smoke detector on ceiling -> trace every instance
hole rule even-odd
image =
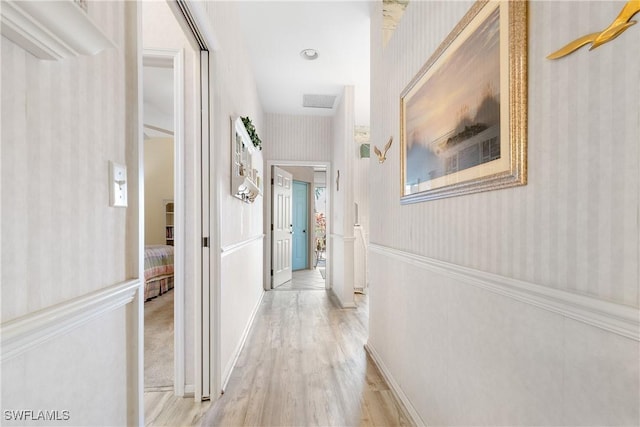
[[[303,94],[303,107],[310,108],[317,108],[332,109],[334,106],[337,95],[327,95],[307,94]]]
[[[303,49],[300,53],[300,55],[303,59],[308,60],[316,60],[319,56],[317,50],[308,48],[310,49]]]

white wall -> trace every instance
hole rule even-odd
[[[622,7],[620,2],[530,2],[528,185],[522,187],[400,206],[400,144],[393,145],[383,166],[373,161],[370,166],[371,211],[370,296],[370,348],[422,421],[432,425],[635,425],[639,423],[638,319],[639,205],[639,149],[638,94],[640,90],[640,60],[629,53],[639,44],[640,33],[628,31],[611,43],[590,52],[585,48],[556,62],[544,58],[569,40],[606,26]],[[376,4],[372,19],[372,141],[386,141],[390,135],[399,142],[399,94],[471,6],[472,2],[411,2],[387,48],[382,50],[380,3]]]
[[[330,229],[328,233],[331,257],[331,264],[328,275],[333,294],[337,297],[342,307],[354,307],[354,301],[354,245],[355,241],[354,232],[354,195],[355,185],[354,174],[355,148],[354,99],[352,86],[346,86],[334,117],[334,134],[332,150],[333,177],[328,178],[332,196]]]
[[[137,112],[136,108],[137,76],[135,56],[138,47],[136,39],[127,39],[126,34],[135,33],[136,5],[123,2],[89,2],[88,15],[117,46],[93,56],[53,61],[39,60],[2,36],[1,53],[2,105],[1,109],[2,133],[2,250],[1,271],[3,360],[2,365],[2,410],[70,410],[70,425],[121,425],[137,423],[134,391],[136,378],[127,378],[128,362],[138,356],[135,347],[129,346],[127,334],[135,343],[138,332],[129,320],[138,318],[132,304],[122,303],[112,307],[99,307],[64,328],[64,318],[41,317],[54,307],[68,314],[76,300],[96,291],[110,292],[112,286],[138,276],[138,245]],[[110,160],[128,165],[128,208],[109,207],[108,165]],[[13,357],[7,357],[7,331],[17,326],[26,346]],[[39,343],[42,335],[50,339]]]
[[[212,165],[211,186],[216,189],[217,198],[211,201],[211,209],[220,215],[219,223],[213,226],[218,230],[218,236],[213,236],[213,243],[220,254],[220,260],[215,262],[219,267],[220,290],[214,290],[214,305],[220,308],[219,323],[212,326],[220,329],[219,345],[214,350],[219,356],[219,365],[212,368],[219,372],[220,384],[215,385],[220,390],[228,376],[263,294],[262,278],[263,274],[263,197],[258,197],[253,204],[244,203],[231,195],[231,119],[240,116],[249,116],[266,147],[263,115],[240,28],[237,6],[232,2],[207,2],[203,4],[211,19],[221,49],[211,52],[210,63],[212,110]],[[257,151],[254,165],[264,179],[263,153]]]
[[[145,140],[144,172],[145,176],[145,245],[151,245],[166,244],[166,229],[165,200],[174,200],[174,138],[152,138]]]

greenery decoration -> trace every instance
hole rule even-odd
[[[241,117],[243,123],[251,139],[254,146],[260,150],[262,150],[262,144],[261,140],[258,135],[254,125],[249,117]]]

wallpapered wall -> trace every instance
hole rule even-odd
[[[382,212],[372,224],[372,241],[434,258],[555,288],[586,294],[637,307],[639,303],[638,238],[640,233],[637,219],[639,186],[638,171],[639,133],[638,102],[640,63],[629,53],[640,40],[640,31],[627,31],[616,41],[591,52],[585,49],[559,61],[545,60],[546,55],[573,39],[606,26],[619,12],[620,4],[615,2],[532,2],[530,10],[529,85],[529,182],[528,186],[405,206],[398,204],[400,179],[399,144],[392,146],[390,158],[382,167],[373,167],[374,190],[380,195],[372,205],[372,211]],[[372,122],[373,141],[382,141],[392,134],[399,143],[399,94],[469,7],[471,2],[412,4],[385,50],[374,76],[378,95],[374,104],[375,118]]]
[[[307,116],[295,116],[269,113],[265,115],[265,137],[268,142],[265,146],[265,159],[269,160],[330,161],[331,157],[331,142],[333,138],[333,117]]]
[[[639,396],[638,341],[485,289],[467,275],[497,274],[505,284],[527,283],[536,288],[591,296],[594,306],[615,302],[620,309],[637,310],[639,303],[639,158],[640,124],[639,119],[640,61],[631,54],[640,42],[640,31],[627,31],[615,41],[591,52],[584,49],[560,61],[548,61],[544,57],[570,40],[604,27],[618,14],[622,2],[530,2],[529,73],[529,183],[525,186],[403,206],[400,202],[400,144],[393,145],[384,164],[370,163],[370,236],[374,249],[370,254],[370,347],[420,419],[431,425],[521,425],[638,424],[637,403]],[[372,7],[372,141],[385,141],[390,135],[399,142],[399,94],[474,2],[410,2],[401,22],[385,49],[382,44],[380,4]]]
[[[137,165],[128,163],[129,182],[129,209],[109,207],[108,162],[127,163],[127,152],[136,152],[137,115],[128,109],[127,89],[135,91],[136,67],[125,59],[136,54],[136,40],[125,40],[125,35],[135,29],[135,8],[120,2],[92,2],[88,9],[89,16],[116,46],[93,56],[53,61],[39,60],[2,36],[2,91],[2,323],[116,284],[136,275],[136,261],[137,239],[135,226],[127,233],[127,224],[137,224]],[[127,379],[126,308],[119,308],[11,359],[2,363],[2,409],[69,410],[72,422],[79,425],[127,425]]]

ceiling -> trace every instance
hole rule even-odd
[[[265,112],[298,115],[310,115],[333,116],[345,85],[353,85],[355,93],[355,125],[360,126],[369,126],[369,44],[370,4],[366,1],[320,1],[295,0],[291,1],[239,1],[237,5],[240,13],[243,33],[261,103]],[[150,137],[165,137],[173,134],[173,99],[172,68],[144,65],[144,108],[145,136]],[[303,108],[303,95],[334,95],[338,97],[332,108]],[[317,49],[319,56],[317,60],[309,61],[302,58],[299,53],[306,48]]]
[[[172,136],[174,132],[173,107],[173,67],[150,66],[146,65],[143,68],[143,92],[145,137],[149,138],[158,137],[165,137]]]
[[[370,3],[366,1],[299,1],[238,1],[242,29],[261,103],[265,112],[298,115],[312,115],[333,116],[344,86],[353,84],[355,93],[355,125],[369,126],[369,65]],[[303,107],[303,97],[305,95],[338,95],[332,109]],[[311,48],[318,51],[318,59],[311,61],[301,58],[300,51]]]

